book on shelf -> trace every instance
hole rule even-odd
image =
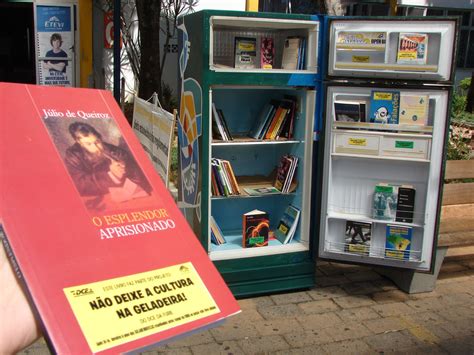
[[[223,233],[219,226],[212,215],[211,214],[210,218],[211,240],[214,244],[219,245],[226,243],[226,241]]]
[[[229,161],[221,159],[215,158],[211,158],[211,191],[214,196],[223,196],[240,195],[240,188],[231,165]]]
[[[287,100],[281,100],[273,118],[269,126],[265,135],[265,139],[275,139],[280,131],[280,129],[289,115],[292,105],[291,101]]]
[[[274,186],[283,193],[289,193],[291,189],[295,174],[298,161],[298,157],[293,155],[285,155],[282,156],[278,165],[275,179]]]
[[[222,140],[227,141],[233,140],[233,138],[228,127],[222,110],[216,108],[215,104],[212,102],[212,124],[213,138]]]
[[[256,55],[257,51],[257,43],[256,38],[246,37],[235,37],[234,46],[234,67],[241,69],[250,69],[257,68],[257,59]]]
[[[371,238],[372,230],[372,223],[368,222],[352,221],[346,221],[345,236],[345,245],[344,250],[345,252],[362,254],[369,255],[370,251]]]
[[[341,101],[337,100],[339,101],[334,101],[335,120],[339,122],[365,122],[366,118],[366,104],[364,100],[364,102],[354,101]]]
[[[397,64],[415,64],[424,65],[427,63],[428,49],[428,34],[424,33],[400,33],[399,36],[397,56]]]
[[[399,120],[400,98],[400,91],[395,91],[372,90],[371,94],[370,105],[370,122],[374,123],[389,124],[398,124]]]
[[[285,210],[283,215],[280,220],[274,233],[276,239],[278,239],[282,244],[286,244],[291,242],[295,234],[299,219],[300,214],[300,210],[292,205],[288,205],[288,206]]]
[[[258,187],[243,187],[243,189],[248,195],[252,196],[256,196],[272,194],[280,193],[282,192],[275,187],[273,186],[260,186]]]
[[[267,212],[261,211],[257,209],[253,210],[243,214],[242,240],[242,244],[243,248],[259,247],[268,246],[269,226],[269,217]]]
[[[287,37],[285,41],[283,49],[282,64],[282,69],[290,70],[294,70],[301,69],[301,59],[302,47],[305,42],[302,37]]]
[[[428,124],[429,103],[429,99],[428,95],[407,95],[401,94],[400,99],[400,103],[399,124],[423,126]]]
[[[396,215],[398,187],[394,185],[392,185],[385,183],[380,183],[375,186],[374,190],[373,199],[373,210],[372,217],[375,219],[386,220],[390,220],[394,221]]]
[[[273,38],[269,37],[263,37],[262,39],[261,37],[260,59],[260,68],[265,69],[271,69],[274,67],[274,63],[275,51],[274,42]]]
[[[269,103],[265,104],[260,113],[258,117],[255,121],[248,135],[253,138],[258,139],[262,139],[262,133],[266,132],[265,129],[266,124],[272,119],[278,105],[278,101],[272,99]]]
[[[412,240],[412,233],[413,231],[411,227],[396,225],[392,225],[388,224],[386,227],[386,229],[385,257],[391,258],[408,260],[410,256]]]
[[[1,217],[0,238],[22,284],[52,353],[88,354],[93,353],[112,354],[133,352],[217,324],[240,309],[222,278],[176,205],[110,92],[101,90],[0,83],[0,108],[2,152],[2,168],[0,172]],[[146,193],[127,200],[112,201],[109,188],[119,186],[126,177]],[[124,174],[121,179],[117,174],[110,176],[109,169],[112,165]],[[85,154],[94,154],[94,164],[85,158]]]
[[[412,223],[413,221],[415,198],[416,189],[412,186],[406,185],[402,185],[398,187],[397,205],[395,221],[399,222]]]
[[[297,103],[297,97],[290,95],[284,95],[284,101],[286,101],[289,108],[287,115],[285,119],[277,133],[276,139],[284,138],[289,139],[293,139],[294,126],[296,117]]]

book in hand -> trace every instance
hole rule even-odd
[[[429,99],[428,95],[407,95],[401,94],[400,101],[400,105],[399,124],[421,126],[428,125]]]
[[[386,227],[386,233],[385,256],[391,258],[408,260],[410,258],[410,254],[412,241],[412,228],[404,226],[396,225],[392,225],[388,224]]]
[[[372,216],[374,219],[387,220],[395,220],[397,204],[397,186],[391,185],[384,183],[380,183],[375,186],[373,197],[373,210]]]
[[[269,37],[264,37],[261,39],[260,58],[260,68],[265,69],[272,69],[274,66],[274,61],[275,51],[274,42],[273,38]]]
[[[188,225],[139,142],[112,95],[109,91],[0,83],[1,156],[0,191],[1,239],[34,308],[52,353],[71,354],[101,353],[106,354],[126,353],[170,340],[176,337],[215,325],[226,317],[239,311],[239,306],[206,253]],[[115,171],[115,178],[127,178],[147,194],[124,201],[113,201],[108,188],[118,186],[109,176],[110,169]],[[118,162],[126,167],[121,169],[110,168]]]
[[[426,64],[427,60],[428,50],[428,34],[424,33],[400,33],[399,36],[397,58],[397,64],[417,64],[422,65]]]
[[[269,217],[267,212],[262,211],[255,209],[244,214],[242,218],[242,244],[243,248],[259,247],[268,246],[269,226]]]
[[[414,209],[415,199],[415,195],[416,189],[412,186],[407,185],[403,185],[398,187],[398,194],[397,201],[396,216],[395,221],[399,222],[412,223],[413,221]]]
[[[300,210],[289,204],[280,220],[274,233],[275,237],[283,244],[287,244],[293,239],[298,223],[300,214]]]
[[[400,98],[400,92],[394,91],[373,90],[371,93],[370,108],[370,122],[374,123],[389,124],[398,124],[399,120]]]
[[[334,104],[335,120],[339,122],[365,122],[366,110],[366,106],[365,102],[349,101],[335,101]]]
[[[370,251],[371,238],[372,228],[372,224],[368,222],[350,221],[346,221],[345,238],[345,252],[356,253],[368,255]]]
[[[235,37],[235,51],[234,49],[235,56],[234,67],[241,69],[248,69],[257,68],[257,56],[256,58],[257,49],[256,38],[244,37]]]

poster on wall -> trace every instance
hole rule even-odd
[[[74,86],[74,63],[73,59],[74,39],[71,14],[71,6],[48,6],[36,5],[36,40],[37,62],[37,83],[41,85],[54,86],[70,87]]]

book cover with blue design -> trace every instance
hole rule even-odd
[[[369,115],[371,123],[392,124],[398,124],[399,120],[400,96],[400,92],[394,91],[373,90],[371,94],[370,107],[370,115]]]
[[[408,260],[410,256],[411,247],[412,241],[412,228],[407,226],[393,225],[388,224],[386,227],[386,234],[385,257],[392,258]]]

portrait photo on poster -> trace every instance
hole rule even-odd
[[[79,194],[82,198],[87,209],[94,211],[100,211],[130,207],[140,199],[150,196],[152,191],[150,183],[137,163],[114,121],[110,119],[59,119],[49,118],[44,121],[51,137]]]

